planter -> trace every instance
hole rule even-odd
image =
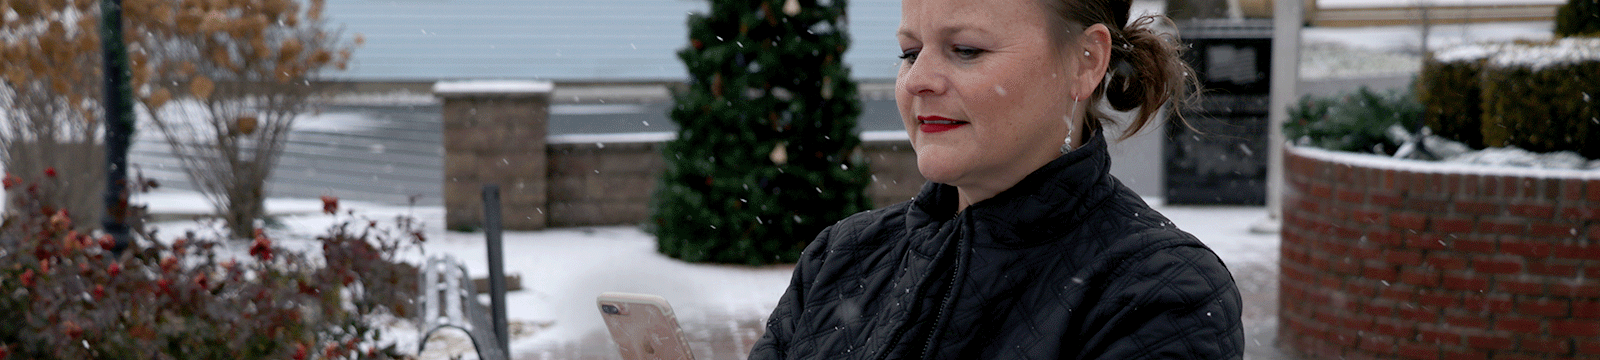
[[[1373,358],[1563,358],[1600,356],[1600,251],[1600,171],[1516,169],[1418,162],[1289,146],[1286,150],[1280,283],[1279,347],[1310,359]]]

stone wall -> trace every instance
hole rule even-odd
[[[1281,251],[1279,346],[1310,359],[1537,359],[1600,358],[1600,172],[1510,169],[1412,162],[1292,147],[1285,151],[1286,180]]]
[[[543,209],[547,201],[547,175],[546,142],[549,114],[549,97],[554,85],[548,82],[502,81],[467,81],[463,82],[442,82],[435,85],[434,94],[442,99],[443,140],[445,153],[443,195],[446,212],[446,226],[452,229],[468,229],[482,226],[484,218],[482,195],[483,184],[499,185],[502,207],[502,223],[506,229],[520,230],[544,228],[547,224]]]

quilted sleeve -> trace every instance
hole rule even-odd
[[[821,267],[829,238],[835,227],[830,227],[823,230],[805,249],[793,272],[790,283],[781,297],[776,307],[768,318],[764,335],[753,346],[748,359],[754,360],[789,359],[790,344],[795,335],[795,324],[804,308],[804,288],[816,277],[817,269]]]
[[[1233,278],[1219,258],[1211,250],[1197,246],[1178,246],[1153,251],[1146,257],[1130,259],[1113,278],[1093,312],[1098,320],[1080,358],[1091,359],[1241,359],[1245,348],[1241,316],[1241,299]]]

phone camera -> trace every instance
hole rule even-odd
[[[614,305],[604,304],[606,305],[601,305],[601,310],[604,314],[617,315],[621,313],[619,308]]]

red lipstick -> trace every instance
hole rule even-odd
[[[917,116],[920,125],[919,130],[926,133],[937,133],[952,130],[968,124],[968,122],[955,120],[938,116]]]

